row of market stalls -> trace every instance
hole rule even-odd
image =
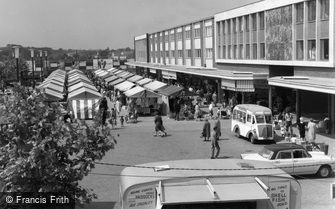
[[[99,102],[102,96],[98,91],[91,81],[86,77],[82,71],[75,69],[68,72],[67,87],[68,99],[67,97],[68,108],[72,111],[75,118],[82,119],[92,119],[95,114],[99,111]]]
[[[163,108],[159,110],[161,110],[163,114],[168,114],[170,110],[169,99],[179,95],[183,88],[178,86],[173,85],[169,85],[165,83],[151,79],[147,78],[122,70],[113,68],[106,70],[101,70],[101,69],[94,71],[95,75],[103,80],[107,86],[113,86],[114,90],[118,90],[124,93],[125,96],[134,100],[137,106],[140,113],[147,114],[159,109],[158,105],[162,105]]]
[[[44,82],[37,87],[37,88],[44,91],[48,101],[52,102],[56,101],[60,101],[64,99],[65,89],[64,90],[66,76],[66,72],[62,70],[59,69],[54,71],[43,81]]]

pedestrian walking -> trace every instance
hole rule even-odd
[[[220,136],[221,138],[221,124],[219,116],[215,122],[214,127],[218,128],[216,130],[219,138]]]
[[[286,131],[289,132],[289,133],[292,137],[293,133],[292,126],[292,121],[293,117],[291,113],[288,111],[287,111],[284,116],[285,120]]]
[[[219,141],[219,137],[217,131],[217,127],[214,127],[213,130],[211,138],[211,159],[218,158],[220,151]],[[216,154],[215,151],[215,149],[216,150]],[[215,153],[215,156],[214,154]]]
[[[212,101],[209,106],[209,112],[211,116],[212,118],[213,116],[213,112],[214,104]]]
[[[307,136],[309,142],[311,143],[315,143],[316,137],[316,131],[317,125],[313,119],[311,119],[308,124],[307,127],[308,131]]]
[[[154,120],[155,128],[155,132],[154,136],[158,136],[156,135],[162,136],[162,137],[167,135],[167,132],[166,134],[165,129],[163,125],[163,121],[161,116],[160,116],[157,112]]]
[[[120,101],[119,100],[118,98],[115,104],[116,110],[118,114],[120,114],[122,105]]]
[[[120,116],[120,119],[121,127],[124,127],[124,116],[122,116],[124,115]]]
[[[197,102],[195,106],[195,111],[194,115],[196,122],[200,117],[200,108]]]
[[[207,118],[206,117],[202,132],[201,137],[205,138],[204,139],[203,141],[209,141],[210,137],[210,129],[211,131],[210,126],[210,124]]]
[[[299,136],[302,141],[306,141],[305,140],[306,124],[303,122],[303,118],[301,116],[299,119],[299,123],[297,124],[299,132]]]
[[[217,100],[217,95],[215,91],[212,95],[212,99],[214,103],[214,106],[216,106]]]

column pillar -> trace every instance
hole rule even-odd
[[[331,125],[331,131],[330,129],[331,134],[334,134],[335,132],[335,95],[330,95],[331,99],[331,109],[329,117],[330,117]]]
[[[222,101],[222,94],[221,83],[221,79],[218,79],[217,82],[217,89],[218,89],[217,93],[218,91],[217,95],[217,99],[218,101]]]
[[[245,104],[245,96],[244,92],[241,92],[242,97],[241,104]]]
[[[272,86],[269,86],[269,90],[268,101],[269,108],[272,109],[273,108],[272,95]]]
[[[301,102],[300,90],[298,89],[296,89],[296,118],[297,116],[296,121],[298,124],[300,120],[299,119],[301,116],[301,104],[300,106]]]

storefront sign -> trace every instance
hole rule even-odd
[[[144,186],[135,188],[130,190],[128,193],[127,198],[126,196],[125,208],[136,209],[153,209],[155,208],[156,200],[156,192],[155,185],[151,185],[147,186]]]
[[[156,70],[154,69],[150,69],[150,73],[156,74]]]
[[[275,209],[289,209],[290,207],[290,181],[279,181],[277,182],[270,182],[269,185],[270,189],[269,194],[270,200],[273,205]]]

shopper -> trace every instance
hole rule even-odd
[[[194,115],[196,122],[200,117],[200,108],[197,102],[195,106],[195,111]]]
[[[292,114],[288,111],[287,110],[284,116],[286,129],[286,130],[291,136],[293,135],[292,124],[292,118],[293,120]]]
[[[211,131],[210,126],[210,124],[207,118],[206,117],[202,132],[201,136],[205,139],[202,141],[209,141],[210,135],[210,129]]]
[[[218,137],[221,137],[221,124],[219,116],[215,122],[214,127],[216,127],[216,132],[217,130]]]
[[[217,127],[214,127],[213,130],[211,138],[211,159],[218,158],[220,151],[219,141],[219,137],[217,131]],[[216,153],[214,156],[215,151],[216,149]]]
[[[166,134],[165,129],[163,125],[163,121],[161,115],[160,117],[159,113],[156,113],[155,119],[154,120],[155,128],[155,132],[154,136],[158,136],[156,135],[162,136],[162,137],[167,135],[167,132]]]
[[[299,136],[302,141],[306,141],[305,140],[306,124],[303,122],[303,118],[301,116],[299,119],[299,123],[297,124],[299,132]]]
[[[307,126],[308,132],[307,137],[309,142],[311,143],[315,143],[316,137],[316,131],[317,125],[313,119],[311,119],[308,124]]]
[[[214,104],[212,101],[209,106],[209,112],[211,116],[212,118],[213,116],[213,112]]]

